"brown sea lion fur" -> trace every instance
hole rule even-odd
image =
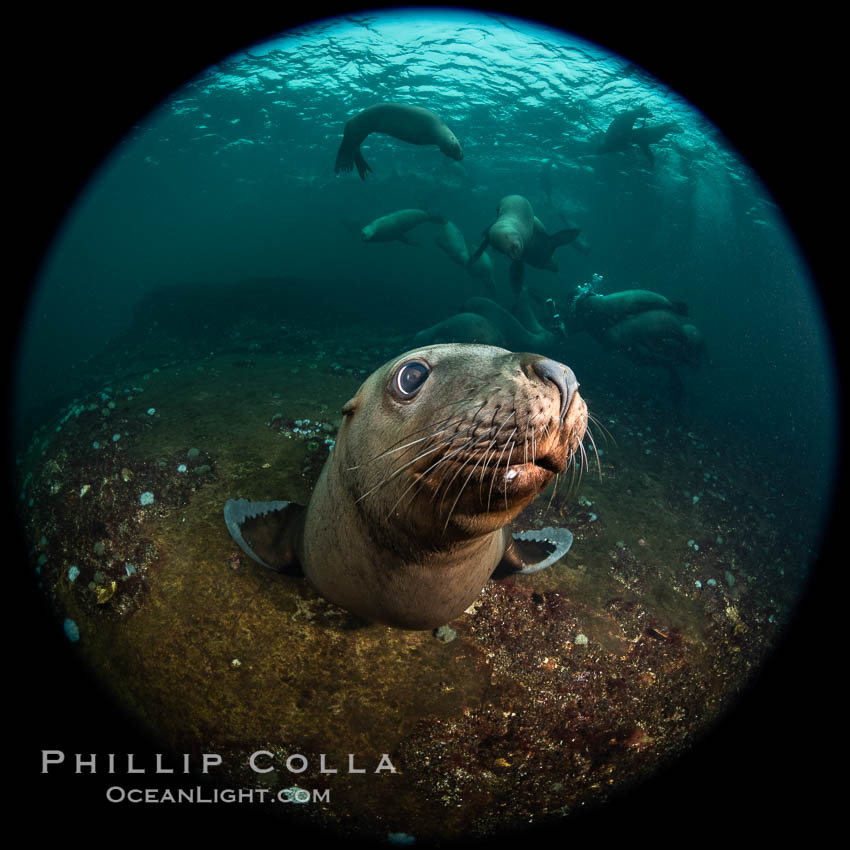
[[[325,598],[366,619],[408,629],[431,629],[458,617],[474,600],[500,562],[523,563],[508,525],[574,457],[586,429],[587,411],[571,369],[535,354],[517,354],[493,346],[448,344],[416,348],[388,362],[369,377],[343,409],[343,420],[332,452],[321,473],[306,510],[295,511],[277,533],[263,536],[270,543],[260,555],[270,567],[282,569],[297,560],[307,578]],[[427,374],[409,398],[402,394],[405,380],[418,372]]]

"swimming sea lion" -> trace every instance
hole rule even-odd
[[[674,132],[681,132],[681,126],[675,122],[667,122],[663,124],[652,126],[633,127],[634,122],[638,117],[648,118],[650,114],[645,106],[623,113],[614,118],[606,131],[603,141],[597,149],[596,153],[601,154],[617,151],[622,151],[636,144],[644,153],[650,163],[654,163],[654,156],[649,145],[659,141],[668,134]]]
[[[534,233],[535,219],[532,206],[525,197],[518,195],[509,195],[502,198],[498,206],[496,220],[486,229],[481,243],[475,253],[470,258],[470,263],[474,263],[488,245],[508,256],[513,262],[521,261],[526,248]]]
[[[362,228],[361,233],[364,242],[377,242],[400,241],[406,244],[415,245],[406,235],[408,231],[417,226],[426,222],[443,223],[442,217],[432,215],[420,209],[403,209],[380,217]]]
[[[347,121],[344,127],[343,139],[336,158],[335,172],[349,172],[355,164],[360,177],[365,180],[367,172],[373,171],[360,153],[360,145],[371,132],[385,134],[416,145],[437,145],[444,154],[455,160],[461,160],[463,156],[462,148],[456,137],[441,118],[433,112],[425,108],[405,104],[383,103],[365,109]]]
[[[522,290],[524,277],[523,263],[527,262],[534,267],[558,271],[552,255],[556,248],[575,239],[579,231],[575,228],[569,228],[550,235],[536,216],[529,201],[521,195],[509,195],[501,199],[497,211],[497,218],[485,232],[481,243],[475,253],[470,256],[470,264],[475,263],[488,244],[511,259],[510,278],[511,285],[517,294]]]
[[[508,525],[574,457],[586,430],[587,409],[571,369],[539,355],[515,353],[490,346],[450,344],[418,348],[396,357],[372,374],[342,409],[344,417],[333,449],[321,473],[306,509],[284,502],[252,503],[242,499],[228,501],[224,509],[226,525],[242,549],[262,564],[282,571],[297,564],[323,597],[368,620],[408,629],[430,629],[451,621],[472,604],[495,569],[531,572],[555,562],[569,547],[572,536],[564,529],[545,529],[512,537]]]
[[[586,320],[603,327],[607,327],[627,317],[651,310],[667,310],[680,315],[687,315],[688,311],[686,303],[681,301],[672,301],[659,293],[643,289],[630,289],[604,295],[591,293],[577,301],[575,312],[576,318]]]
[[[632,134],[634,122],[639,118],[652,117],[649,110],[646,106],[642,105],[637,108],[620,113],[611,121],[605,132],[604,137],[595,153],[602,154],[625,149],[632,144]]]

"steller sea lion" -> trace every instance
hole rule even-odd
[[[530,202],[521,195],[510,195],[502,198],[497,209],[497,217],[493,224],[484,232],[482,241],[475,253],[470,256],[470,264],[475,263],[488,244],[511,259],[510,278],[511,285],[518,295],[523,287],[525,261],[534,267],[558,271],[552,256],[555,249],[575,239],[580,231],[576,228],[568,228],[553,234],[548,234],[539,219],[535,216]]]
[[[637,144],[652,165],[654,157],[649,145],[657,142],[670,133],[681,132],[681,126],[675,122],[667,122],[661,125],[634,127],[635,119],[651,117],[651,113],[644,105],[635,109],[620,114],[612,120],[596,153],[601,154],[618,151],[623,151]]]
[[[440,343],[475,343],[499,347],[507,347],[507,342],[502,332],[483,316],[474,312],[463,312],[452,315],[440,322],[428,328],[421,330],[414,335],[412,343],[416,346],[422,346]]]
[[[393,103],[383,103],[366,108],[345,123],[342,142],[335,161],[335,173],[351,171],[355,164],[361,179],[365,180],[366,174],[372,170],[360,152],[360,144],[372,133],[386,134],[415,145],[437,145],[444,154],[454,160],[461,160],[463,156],[462,148],[456,137],[441,118],[430,110],[417,106]]]
[[[575,311],[576,318],[582,320],[591,325],[606,328],[624,319],[647,311],[668,310],[679,315],[688,315],[687,303],[680,301],[672,301],[659,293],[642,289],[630,289],[603,295],[591,292],[577,301]]]
[[[686,336],[681,321],[670,310],[663,309],[659,310],[649,310],[625,318],[608,328],[603,335],[603,341],[607,346],[617,349],[625,349],[639,346],[641,350],[658,353],[674,349],[683,350],[686,344]]]
[[[428,222],[441,224],[445,220],[441,217],[432,215],[420,209],[403,209],[380,217],[362,228],[361,233],[363,241],[374,242],[400,241],[406,244],[415,245],[406,235],[408,231],[421,224]]]
[[[320,595],[367,620],[407,629],[433,629],[459,616],[477,597],[494,570],[531,572],[547,567],[566,552],[573,539],[567,530],[548,528],[512,536],[508,525],[554,477],[574,461],[587,427],[587,408],[570,368],[541,356],[488,346],[448,344],[416,348],[388,362],[371,375],[343,407],[343,421],[306,509],[286,502],[228,501],[223,509],[226,526],[243,551],[262,564],[280,571],[298,565]]]
[[[617,115],[610,123],[606,130],[602,141],[595,152],[601,154],[625,149],[632,144],[632,135],[634,122],[639,118],[645,119],[652,116],[645,104],[634,109],[625,111]]]
[[[535,219],[531,203],[521,195],[509,195],[502,198],[498,206],[496,219],[485,232],[480,246],[470,258],[470,263],[475,262],[488,244],[514,261],[521,261],[526,248],[534,233]]]

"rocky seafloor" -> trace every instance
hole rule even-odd
[[[562,818],[631,786],[673,761],[704,735],[735,701],[791,619],[812,557],[803,536],[787,534],[792,508],[752,467],[753,459],[711,435],[678,424],[658,408],[587,389],[591,411],[612,438],[595,427],[597,453],[579,482],[542,495],[515,523],[519,529],[564,524],[576,535],[571,552],[544,573],[490,581],[469,611],[438,633],[403,631],[365,623],[324,601],[304,580],[265,571],[241,552],[223,526],[222,505],[230,497],[307,501],[338,424],[341,407],[368,372],[401,349],[397,342],[359,336],[357,344],[329,345],[319,332],[301,329],[281,351],[247,330],[236,350],[176,359],[107,381],[65,406],[20,451],[15,476],[32,572],[81,662],[103,683],[114,702],[173,754],[221,754],[213,785],[281,791],[295,787],[319,794],[315,804],[285,807],[285,817],[345,836],[426,842],[487,836]],[[255,773],[247,758],[260,749],[272,772]],[[308,768],[295,774],[285,768],[290,755],[303,753]],[[375,771],[385,753],[396,771]],[[349,753],[366,773],[349,773]],[[320,754],[338,773],[321,772]],[[280,813],[270,800],[257,808]]]

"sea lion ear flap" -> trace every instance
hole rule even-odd
[[[351,415],[356,411],[357,407],[357,402],[355,397],[346,402],[343,407],[341,412],[343,416],[347,416]]]

